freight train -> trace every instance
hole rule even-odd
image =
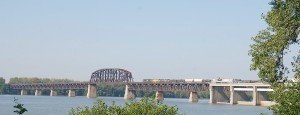
[[[143,79],[143,82],[154,83],[198,83],[207,82],[211,82],[211,80],[205,79]]]

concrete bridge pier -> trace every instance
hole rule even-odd
[[[21,91],[21,95],[27,95],[27,90],[26,89],[22,89]]]
[[[97,96],[96,89],[97,91],[96,87],[97,86],[93,84],[89,84],[88,87],[87,98],[96,98]]]
[[[253,86],[253,98],[252,102],[253,100],[253,104],[255,107],[258,103],[256,102],[258,102],[257,99],[257,87],[255,86]]]
[[[155,99],[159,101],[163,101],[164,99],[163,92],[162,91],[158,91],[157,90]]]
[[[210,103],[225,102],[225,103],[230,101],[228,97],[227,97],[225,93],[224,88],[223,86],[211,86],[209,87],[210,93]]]
[[[50,94],[50,96],[57,96],[57,91],[55,89],[51,89]]]
[[[190,102],[198,102],[198,96],[197,92],[190,92],[189,101]]]
[[[130,86],[126,85],[124,97],[124,99],[129,100],[135,99],[135,95],[133,90],[129,90],[129,87]]]
[[[237,103],[237,99],[236,101],[234,94],[235,96],[234,87],[232,86],[230,86],[230,104],[236,104]]]
[[[75,97],[76,95],[75,90],[74,89],[70,89],[68,93],[68,96],[71,97]]]
[[[230,88],[230,104],[252,105],[254,106],[258,105],[263,106],[270,106],[274,104],[276,103],[272,101],[271,101],[267,93],[273,91],[273,89],[271,89],[269,84],[257,83],[239,83],[225,84],[215,83],[211,83],[209,88],[210,90],[210,103],[216,103],[221,102],[225,99],[226,100],[226,96],[225,94],[227,90],[227,87]],[[226,103],[226,101],[225,102],[222,103]],[[252,96],[252,100],[251,98]]]
[[[35,92],[35,96],[41,96],[42,92],[41,93],[41,89],[36,89]]]
[[[209,104],[210,103],[216,103],[216,99],[215,101],[214,96],[215,95],[214,93],[214,89],[213,86],[209,86],[210,96]]]

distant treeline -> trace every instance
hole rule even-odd
[[[4,80],[1,76],[0,79],[0,94],[20,95],[20,90],[15,90],[10,88],[10,84],[20,84],[25,83],[23,84],[30,83],[62,83],[81,82],[68,79],[39,78],[35,77],[26,77],[22,78],[18,77],[10,78],[9,83],[5,85],[5,78]],[[108,85],[100,84],[102,85],[97,85],[97,96],[104,96],[119,97],[123,97],[125,92],[125,85],[116,84],[114,85]],[[177,92],[165,91],[167,92],[163,92],[165,98],[188,98],[189,96],[189,92]],[[137,91],[135,92],[137,97],[142,97],[146,95],[155,95],[155,91]],[[80,89],[76,90],[76,96],[86,96],[87,90],[88,89]],[[209,98],[209,92],[207,91],[205,92],[198,92],[199,97],[202,98]],[[68,95],[68,90],[66,89],[60,89],[62,90],[57,90],[57,95]],[[42,95],[48,95],[50,94],[50,90],[42,90]],[[36,90],[28,90],[28,95],[34,95],[35,91]]]
[[[10,78],[9,83],[10,84],[21,84],[25,83],[23,84],[30,83],[68,83],[75,82],[74,80],[66,79],[62,79],[46,78],[30,77],[21,77],[23,78],[17,77],[12,77],[14,78]]]

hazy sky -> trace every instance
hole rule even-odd
[[[52,0],[48,1],[34,0],[15,1],[9,0],[5,1],[1,0],[0,5],[0,76],[7,80],[12,77],[36,77],[67,78],[77,80],[89,80],[91,73],[102,68],[121,68],[126,69],[132,72],[135,81],[152,78],[172,78],[176,79],[195,78],[213,78],[222,77],[227,78],[258,79],[256,73],[248,69],[251,62],[251,58],[248,54],[251,42],[251,37],[255,36],[260,30],[266,27],[265,21],[261,19],[261,14],[266,12],[270,9],[269,0],[219,0],[221,1],[210,0],[110,0],[103,1],[97,0],[92,1],[72,0]]]

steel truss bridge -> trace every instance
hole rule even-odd
[[[222,103],[237,104],[258,105],[269,106],[275,103],[269,100],[266,91],[273,91],[268,84],[254,84],[256,83],[242,84],[237,83],[235,84],[210,84],[206,82],[201,82],[171,81],[173,80],[165,81],[154,81],[134,82],[133,80],[132,73],[124,69],[114,68],[104,68],[106,69],[101,69],[94,72],[92,74],[89,82],[58,83],[44,83],[22,84],[12,84],[11,87],[12,89],[21,90],[21,95],[27,95],[27,90],[35,90],[35,96],[40,96],[43,89],[50,90],[50,96],[57,96],[57,89],[68,89],[69,91],[68,96],[73,98],[76,94],[75,89],[87,89],[87,98],[97,98],[97,84],[122,84],[126,85],[125,90],[124,99],[135,99],[135,91],[139,90],[152,91],[156,91],[155,98],[159,101],[164,99],[163,91],[173,91],[190,92],[189,101],[192,102],[198,102],[198,96],[197,92],[206,91],[210,91],[210,103]],[[248,92],[251,91],[253,99],[251,102],[250,99],[245,92]],[[230,93],[229,98],[224,92]]]
[[[149,82],[134,82],[133,80],[132,73],[124,69],[114,68],[106,68],[104,69],[100,69],[92,73],[91,77],[90,78],[90,82],[84,82],[62,83],[43,83],[21,84],[12,84],[11,87],[13,89],[28,89],[26,90],[35,89],[86,89],[89,84],[121,84],[128,85],[130,91],[131,90],[137,90],[158,91],[208,91],[209,85],[208,83],[187,83],[165,82],[159,82],[155,83]]]

